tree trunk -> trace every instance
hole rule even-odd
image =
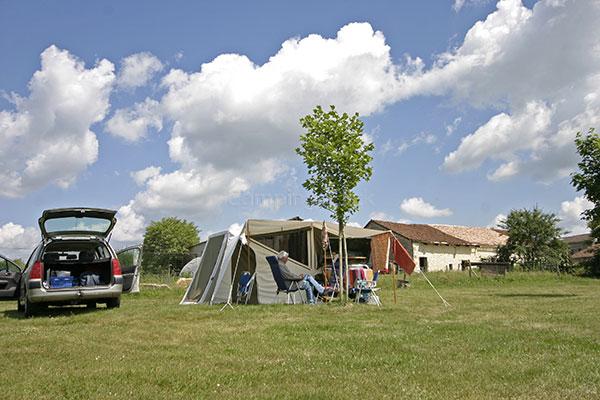
[[[339,296],[340,299],[343,303],[344,297],[344,290],[343,263],[343,235],[344,225],[342,220],[338,220],[338,251],[339,269],[337,279],[338,277],[339,291],[340,291]]]
[[[346,300],[349,300],[350,281],[349,270],[348,253],[346,237],[344,232],[343,236],[344,246],[344,259],[346,267],[345,272],[345,281],[346,287],[345,285],[346,293]]]

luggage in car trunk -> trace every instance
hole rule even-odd
[[[50,243],[45,249],[43,258],[44,270],[44,283],[47,288],[52,289],[81,288],[110,285],[112,277],[112,266],[110,253],[101,242],[79,241],[62,241]]]

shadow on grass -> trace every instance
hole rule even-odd
[[[66,306],[62,307],[50,307],[44,310],[37,311],[32,318],[51,318],[55,317],[77,315],[103,311],[107,308],[90,308],[78,306]],[[21,312],[16,309],[5,310],[1,313],[7,318],[16,319],[26,319]]]
[[[494,294],[493,296],[499,297],[516,298],[514,297],[533,298],[557,298],[574,297],[578,296],[574,294],[568,294],[546,293],[510,293],[508,294]]]

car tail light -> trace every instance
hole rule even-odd
[[[34,263],[30,272],[30,274],[29,278],[32,279],[42,279],[43,263],[39,260]]]
[[[117,258],[113,258],[112,261],[112,268],[113,276],[118,276],[122,275],[122,271],[121,270],[119,261]]]

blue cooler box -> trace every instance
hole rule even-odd
[[[75,277],[67,276],[65,277],[50,277],[50,287],[53,288],[70,288],[76,286],[77,286],[77,280]]]

